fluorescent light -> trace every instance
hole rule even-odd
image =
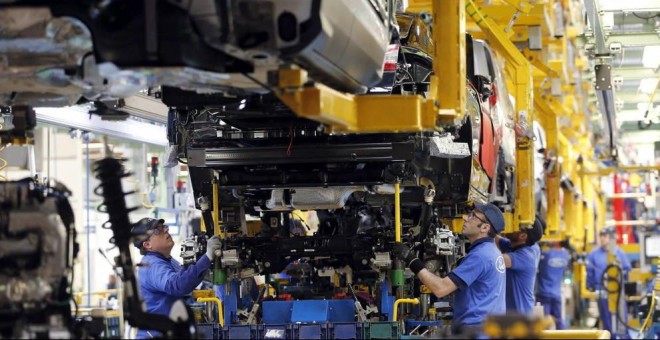
[[[643,102],[641,103],[637,103],[637,109],[640,111],[645,112],[647,109],[648,107],[649,111],[653,110],[653,103]]]
[[[131,140],[139,142],[163,146],[168,146],[166,125],[162,124],[153,124],[129,118],[123,121],[104,121],[97,115],[89,115],[87,108],[79,106],[71,106],[73,107],[51,108],[35,108],[37,121],[54,125],[78,129],[84,131],[88,131],[113,137]]]
[[[660,64],[660,45],[651,45],[649,46],[645,46],[642,61],[645,68],[657,68]]]
[[[645,78],[640,81],[639,91],[642,93],[646,94],[650,94],[653,92],[657,85],[659,79],[657,78]]]

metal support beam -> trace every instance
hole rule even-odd
[[[611,33],[604,39],[603,43],[607,48],[613,43],[620,43],[625,47],[641,46],[656,45],[660,45],[660,34],[656,33],[639,33],[631,34]],[[576,47],[580,48],[584,48],[586,44],[596,44],[595,37],[591,35],[582,35],[576,38]]]
[[[607,47],[605,40],[605,34],[602,28],[601,18],[600,16],[601,14],[599,10],[597,0],[584,0],[585,10],[586,8],[588,23],[589,21],[593,34],[593,38],[595,46],[595,53],[602,56],[609,55],[610,53]]]
[[[558,78],[559,74],[552,69],[541,61],[539,57],[539,52],[535,51],[532,51],[528,49],[524,49],[523,54],[535,68],[544,73],[546,77],[554,78]]]
[[[623,77],[624,81],[634,79],[638,79],[658,77],[659,75],[656,71],[650,68],[634,67],[616,67],[612,69],[612,77]],[[591,79],[596,75],[590,74],[584,76],[585,79]],[[620,96],[620,93],[617,93],[617,100]]]
[[[636,193],[622,193],[614,194],[606,196],[607,199],[622,198],[637,198],[652,197],[652,195],[650,195],[645,192],[638,192]],[[655,192],[655,195],[660,195],[660,192]]]
[[[550,106],[546,101],[544,97],[537,92],[534,100],[537,116],[546,133],[546,147],[548,155],[556,159],[559,155],[559,151],[558,120],[557,116]],[[548,209],[546,220],[548,231],[547,235],[551,237],[557,235],[560,231],[560,211],[559,207],[560,173],[559,164],[556,164],[546,175],[546,188]]]
[[[598,171],[585,171],[581,172],[582,175],[597,176],[607,176],[619,172],[637,172],[656,171],[660,171],[660,165],[654,165],[652,166],[629,166],[611,167],[599,169]]]
[[[442,29],[432,29],[435,53],[433,61],[434,74],[432,78],[430,91],[438,102],[441,114],[462,116],[461,112],[465,111],[466,95],[466,55],[465,51],[466,45],[465,0],[445,0],[441,1],[434,1],[433,8],[433,17],[438,26],[442,23]],[[442,79],[442,86],[440,86],[440,79]]]
[[[531,1],[519,0],[502,0],[505,2],[514,7],[516,10],[526,14],[529,14],[533,7],[533,5],[529,2]]]
[[[615,142],[618,137],[617,126],[615,120],[615,116],[614,97],[609,78],[611,68],[609,58],[611,54],[605,39],[605,34],[602,27],[601,20],[601,13],[596,0],[585,0],[584,2],[588,20],[591,26],[595,46],[594,51],[595,58],[599,59],[596,67],[596,92],[600,110],[603,115],[604,123],[610,154],[613,158],[616,158],[616,151]]]
[[[657,224],[656,220],[623,220],[619,221],[613,220],[608,220],[605,225],[608,226],[646,226],[644,225],[652,226]]]

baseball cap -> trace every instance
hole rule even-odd
[[[505,223],[503,215],[501,211],[498,207],[493,204],[489,203],[485,204],[479,203],[475,203],[475,209],[483,213],[497,234],[501,233],[504,229]]]
[[[612,228],[607,227],[600,229],[599,234],[599,235],[610,234],[614,234],[614,229]]]
[[[145,235],[150,230],[156,229],[159,225],[163,225],[165,221],[162,219],[157,219],[151,218],[145,217],[147,218],[143,218],[134,224],[130,232],[134,235]],[[142,243],[146,240],[143,238],[138,238],[134,240],[135,247],[140,248],[142,247]]]
[[[544,226],[544,222],[541,218],[537,216],[531,228],[525,230],[528,236],[527,241],[530,245],[532,245],[537,242],[543,237],[545,229]]]

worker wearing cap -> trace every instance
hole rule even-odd
[[[168,316],[171,308],[175,301],[190,295],[195,288],[201,283],[214,258],[215,251],[220,249],[220,240],[216,235],[207,241],[207,253],[194,264],[184,269],[179,262],[171,257],[171,251],[174,246],[174,242],[168,232],[168,228],[162,219],[143,218],[132,227],[132,235],[147,235],[147,239],[141,238],[136,240],[134,244],[144,256],[138,271],[141,293],[146,306],[146,312]],[[139,330],[136,337],[140,339],[157,337],[158,333],[154,331],[144,330]]]
[[[607,287],[603,287],[603,274],[610,263],[608,263],[608,253],[612,251],[621,267],[624,281],[620,283],[621,287],[626,282],[628,273],[631,269],[631,265],[628,259],[621,249],[611,242],[612,229],[605,228],[600,230],[599,235],[599,240],[600,246],[592,250],[587,256],[587,280],[586,284],[588,289],[596,292],[598,297],[597,301],[601,322],[604,328],[612,333],[612,315],[608,307],[608,302]]]
[[[445,277],[439,277],[424,268],[423,262],[415,256],[407,245],[399,243],[395,244],[393,253],[406,264],[421,281],[425,285],[439,298],[444,297],[456,291],[453,306],[454,317],[451,330],[456,334],[465,328],[481,325],[488,314],[505,314],[505,265],[501,253],[494,244],[494,237],[504,229],[504,218],[499,208],[492,204],[476,204],[474,210],[464,217],[463,234],[470,242],[468,253],[456,268]]]
[[[565,329],[561,307],[561,285],[565,271],[572,257],[567,250],[561,247],[560,242],[553,242],[552,248],[542,251],[537,277],[537,301],[543,305],[545,315],[551,316],[555,318],[556,329],[561,330]]]
[[[515,232],[505,234],[506,238],[497,236],[496,241],[500,250],[502,251],[505,264],[507,269],[506,290],[506,303],[507,311],[515,311],[526,314],[532,312],[534,308],[535,302],[534,290],[537,270],[540,258],[540,249],[537,243],[544,234],[543,222],[537,217],[531,228],[522,230]]]

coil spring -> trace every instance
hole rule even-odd
[[[129,218],[129,213],[137,209],[137,207],[127,208],[125,197],[131,194],[135,193],[135,191],[124,193],[121,182],[122,178],[130,176],[131,172],[126,172],[122,164],[126,159],[119,160],[112,158],[106,158],[96,162],[94,171],[97,179],[101,182],[94,190],[95,194],[103,197],[103,202],[97,209],[99,212],[108,213],[110,219],[103,223],[102,227],[106,229],[112,229],[114,235],[110,241],[113,244],[122,243],[130,241],[131,235],[131,224]]]

